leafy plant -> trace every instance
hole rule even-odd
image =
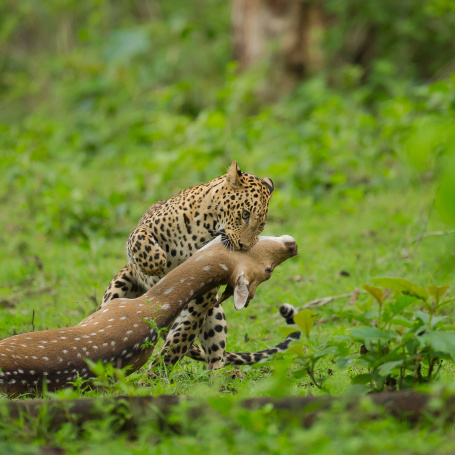
[[[409,388],[421,383],[432,382],[438,375],[444,361],[455,361],[455,336],[451,314],[447,312],[447,305],[455,300],[447,295],[449,286],[429,286],[425,288],[414,284],[402,278],[379,278],[372,281],[379,286],[363,285],[369,297],[345,308],[337,315],[341,318],[346,318],[353,327],[344,335],[333,337],[319,346],[312,346],[310,334],[315,315],[309,310],[304,310],[296,315],[295,322],[306,335],[306,343],[295,344],[290,350],[296,357],[296,362],[303,367],[295,374],[307,373],[317,387],[323,388],[321,380],[316,380],[315,373],[316,364],[326,356],[335,357],[337,366],[342,369],[350,367],[353,374],[350,381],[354,385],[364,386],[365,390],[380,391],[387,387],[392,390]]]

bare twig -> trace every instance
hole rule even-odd
[[[311,300],[307,302],[301,307],[295,309],[298,311],[305,309],[313,308],[317,308],[325,305],[333,301],[346,298],[350,298],[350,304],[354,304],[356,302],[358,295],[367,293],[363,290],[356,289],[352,292],[346,293],[338,295],[319,298]],[[273,316],[264,320],[263,322],[267,322],[273,319],[277,319],[277,318],[281,317],[280,314],[274,314]]]
[[[352,292],[333,296],[329,296],[312,300],[306,303],[301,307],[296,310],[299,311],[303,309],[319,307],[323,306],[335,300],[347,298],[356,298],[360,294],[365,294],[366,291],[356,289]]]
[[[455,234],[455,230],[449,230],[445,231],[440,231],[428,232],[420,234],[410,239],[409,243],[414,243],[428,237],[439,236],[454,234]]]

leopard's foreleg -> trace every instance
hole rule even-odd
[[[150,231],[146,226],[140,226],[131,232],[126,245],[126,251],[129,263],[138,267],[143,274],[150,276],[157,276],[161,277],[165,272],[167,256],[165,251],[160,247],[157,241]]]

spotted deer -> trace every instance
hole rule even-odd
[[[0,342],[0,390],[13,395],[41,390],[44,380],[49,390],[61,388],[76,380],[78,376],[86,378],[94,377],[85,360],[109,362],[118,368],[129,367],[128,374],[144,365],[152,353],[158,337],[159,330],[171,326],[180,313],[190,301],[223,284],[227,285],[220,301],[233,295],[234,307],[239,311],[253,298],[259,284],[269,279],[275,267],[297,253],[297,244],[292,237],[284,235],[280,237],[262,237],[249,251],[231,251],[225,248],[219,237],[201,249],[190,258],[170,272],[142,296],[131,300],[123,298],[116,299],[86,318],[74,327],[56,329],[15,335]],[[211,307],[207,304],[194,307],[193,316],[197,319],[188,325],[182,324],[176,336],[184,340],[190,336],[195,337],[206,313]]]

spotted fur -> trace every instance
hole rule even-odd
[[[107,305],[112,299],[125,297],[135,298],[147,291],[163,276],[190,257],[201,247],[220,234],[224,245],[231,250],[247,250],[255,244],[267,220],[268,205],[274,189],[272,180],[268,178],[261,179],[253,175],[242,172],[234,160],[226,174],[214,179],[207,183],[183,190],[173,198],[157,202],[150,207],[141,219],[136,229],[130,234],[126,247],[128,262],[110,283],[104,295],[101,307]],[[226,338],[227,328],[224,312],[221,305],[211,309],[201,319],[196,308],[208,308],[213,305],[217,295],[217,288],[191,302],[171,327],[162,351],[165,364],[172,365],[183,355],[192,355],[194,350],[189,349],[198,335],[204,353],[208,368],[213,369],[223,367],[226,359]]]
[[[277,353],[285,352],[288,349],[291,342],[300,339],[301,333],[297,328],[296,331],[289,334],[284,341],[281,342],[272,348],[270,348],[252,353],[242,353],[226,352],[225,365],[249,365],[267,361]],[[280,314],[286,321],[287,325],[295,325],[294,317],[297,312],[293,306],[287,303],[280,306]],[[199,361],[205,362],[207,361],[205,351],[199,346],[193,343],[190,354],[192,358]]]

